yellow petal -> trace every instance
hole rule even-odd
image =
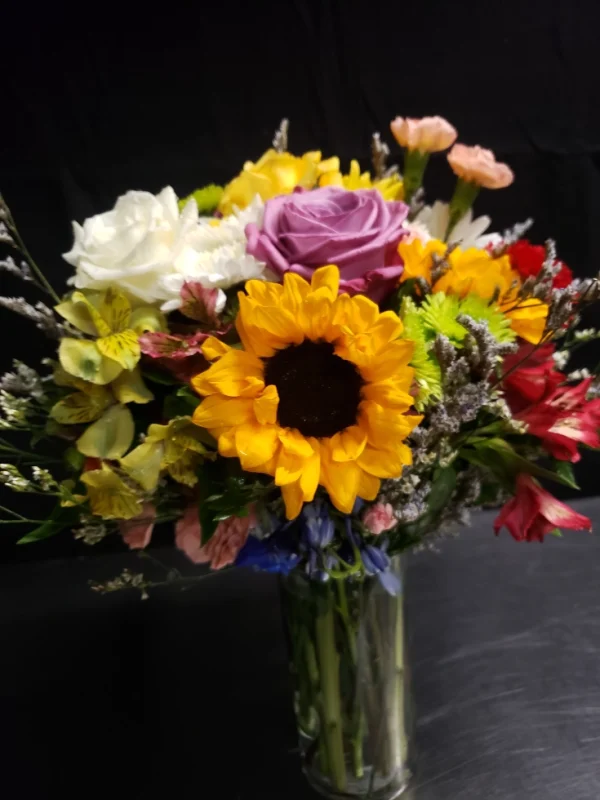
[[[277,486],[283,486],[298,481],[301,476],[306,460],[298,456],[287,453],[282,449],[278,456],[275,474],[275,482]]]
[[[367,432],[360,427],[355,425],[349,427],[333,436],[328,443],[333,461],[340,462],[355,460],[363,450],[367,442]]]
[[[379,478],[374,477],[363,470],[361,472],[358,489],[358,496],[364,500],[369,501],[375,500],[379,494],[381,482]]]
[[[71,299],[73,303],[79,307],[79,312],[82,316],[87,314],[95,329],[95,333],[99,336],[106,336],[111,333],[111,329],[99,310],[102,305],[104,295],[101,293],[84,294],[83,292],[77,291],[72,294]]]
[[[410,450],[406,445],[399,444],[394,450],[385,450],[372,447],[367,445],[356,463],[370,475],[379,478],[395,478],[400,476],[402,472],[403,466],[411,463]]]
[[[154,399],[154,396],[145,384],[142,377],[140,370],[136,367],[133,371],[125,370],[112,382],[111,387],[118,401],[124,404],[131,402],[142,404],[148,403]]]
[[[217,428],[225,428],[244,424],[253,420],[253,401],[249,398],[224,398],[218,395],[212,395],[204,399],[194,412],[193,419],[195,424],[208,429]]]
[[[113,403],[113,398],[108,390],[100,386],[90,386],[94,391],[74,392],[56,403],[50,411],[50,416],[61,424],[79,424],[93,421],[98,418],[107,407]]]
[[[275,426],[262,426],[255,424],[246,424],[238,427],[235,432],[235,442],[238,456],[243,469],[250,469],[259,467],[274,456],[278,442],[277,437],[277,431]]]
[[[198,454],[191,452],[186,452],[178,460],[167,467],[168,473],[174,480],[191,488],[195,486],[198,482],[198,477],[197,473],[201,458]]]
[[[261,395],[254,400],[253,407],[256,418],[259,423],[272,425],[276,424],[279,401],[279,397],[277,389],[275,385],[270,385],[265,387]]]
[[[303,493],[298,482],[295,482],[281,487],[282,495],[285,504],[286,514],[286,518],[289,520],[295,519],[300,513],[302,509],[303,499]]]
[[[55,306],[54,310],[65,319],[80,331],[90,335],[97,335],[97,331],[90,314],[87,305],[67,300]]]
[[[358,493],[358,489],[361,475],[361,470],[355,461],[339,463],[328,463],[325,472],[326,488],[335,507],[343,513],[350,514],[353,508]]]
[[[308,440],[297,429],[285,428],[281,428],[278,432],[279,439],[284,449],[291,455],[297,455],[304,458],[310,457],[313,452],[313,448]]]
[[[325,289],[325,294],[332,304],[337,299],[339,288],[339,270],[337,266],[333,265],[327,265],[318,269],[313,273],[311,281],[311,294],[321,289]]]
[[[310,290],[310,284],[303,278],[297,274],[292,272],[288,272],[284,274],[283,282],[284,290],[282,294],[280,302],[282,308],[289,312],[295,317],[303,302]]]
[[[98,338],[96,343],[99,351],[108,358],[116,362],[125,369],[132,370],[138,362],[140,358],[140,348],[137,334],[132,330],[125,330],[125,331]]]
[[[275,307],[279,305],[284,291],[282,285],[274,282],[258,280],[251,280],[246,282],[245,289],[248,297],[264,306],[271,306]]]
[[[131,304],[125,295],[119,291],[109,287],[106,291],[100,305],[99,311],[112,333],[120,333],[125,331],[130,328],[131,310]]]
[[[304,502],[311,502],[314,498],[320,479],[320,466],[321,462],[319,448],[316,446],[313,453],[309,458],[305,460],[300,479],[300,487],[302,490]]]
[[[203,354],[208,361],[213,361],[225,355],[231,348],[227,345],[219,338],[210,336],[206,339],[201,348]]]
[[[157,486],[160,474],[161,466],[164,450],[164,444],[146,440],[120,460],[120,464],[127,474],[146,491],[153,491]]]
[[[86,456],[104,459],[118,459],[125,454],[131,445],[134,435],[134,424],[132,414],[125,405],[115,405],[108,409],[101,418],[88,427],[81,437],[76,442],[77,449]]]
[[[142,306],[132,311],[130,320],[129,327],[139,335],[148,332],[163,332],[168,330],[168,328],[165,316],[161,311],[151,306]]]
[[[101,469],[88,471],[81,476],[81,481],[88,486],[88,496],[92,513],[105,519],[130,519],[138,515],[142,508],[142,501],[140,496],[130,487],[107,465],[103,464]]]
[[[121,366],[114,361],[104,358],[98,348],[96,342],[80,339],[67,338],[61,340],[59,351],[59,360],[61,365],[66,372],[76,377],[95,384],[104,385],[113,381],[122,370]]]
[[[263,374],[264,370],[263,364],[251,354],[240,350],[231,349],[208,369],[192,379],[192,386],[201,395],[221,394],[230,397],[237,397],[241,396],[256,397],[264,390]]]

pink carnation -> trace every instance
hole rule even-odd
[[[417,150],[423,153],[430,153],[444,150],[452,145],[457,137],[457,131],[448,121],[439,116],[416,119],[398,117],[390,123],[391,130],[398,143],[409,150]]]
[[[390,529],[395,526],[396,521],[391,504],[378,502],[373,505],[366,510],[363,516],[363,523],[367,529],[371,534],[378,535]]]
[[[251,510],[247,517],[239,517],[233,516],[220,522],[209,542],[202,547],[201,540],[201,528],[198,516],[198,509],[196,505],[189,505],[183,516],[176,524],[175,538],[176,546],[181,550],[196,564],[209,563],[212,569],[220,569],[233,563],[245,543],[254,521],[254,516]]]
[[[493,189],[505,188],[514,182],[514,174],[507,164],[496,162],[493,151],[476,146],[470,147],[463,144],[455,144],[448,154],[447,159],[454,173],[463,180],[474,183],[484,188]]]

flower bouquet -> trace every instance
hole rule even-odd
[[[133,190],[118,199],[114,209],[74,225],[74,246],[63,258],[73,267],[66,294],[57,294],[24,245],[6,202],[0,205],[0,240],[17,252],[0,261],[0,268],[48,295],[52,304],[2,296],[0,305],[25,316],[58,344],[55,357],[43,361],[43,374],[19,361],[0,381],[1,427],[14,438],[0,438],[0,482],[17,492],[48,495],[54,502],[41,522],[5,508],[3,522],[29,526],[20,543],[38,541],[66,529],[90,545],[116,533],[132,549],[145,549],[158,522],[173,522],[176,546],[195,564],[249,566],[281,574],[302,753],[310,783],[329,796],[394,797],[407,785],[411,750],[408,669],[404,655],[401,552],[429,544],[467,520],[468,508],[497,503],[496,535],[504,526],[517,541],[539,541],[564,529],[590,529],[590,521],[553,497],[543,485],[550,481],[575,486],[572,464],[580,459],[579,446],[599,448],[600,402],[596,377],[585,370],[565,372],[570,353],[598,333],[577,328],[583,308],[600,297],[597,279],[575,279],[549,240],[543,247],[524,240],[530,221],[502,233],[486,233],[491,220],[473,217],[472,206],[481,188],[499,189],[513,182],[512,171],[488,150],[455,143],[457,132],[444,119],[397,119],[390,128],[403,153],[403,172],[387,164],[390,151],[377,134],[372,138],[373,173],[362,172],[356,160],[344,174],[337,158],[287,153],[287,122],[282,123],[271,148],[224,187],[209,185],[180,201],[170,187],[157,195]],[[422,183],[430,156],[451,147],[446,159],[458,179],[451,202],[426,205]],[[126,571],[98,591],[151,586],[143,574]]]

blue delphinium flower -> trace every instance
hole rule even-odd
[[[376,576],[385,590],[392,595],[398,594],[402,588],[399,578],[391,571],[391,560],[387,552],[388,542],[384,537],[380,536],[377,541],[377,545],[365,543],[357,532],[352,529],[352,517],[346,516],[345,525],[347,537],[354,550],[358,550],[365,571],[368,575]],[[354,551],[349,563],[354,563]]]
[[[310,503],[304,505],[300,518],[301,534],[300,546],[306,557],[306,573],[312,578],[323,582],[329,580],[328,570],[334,569],[338,563],[335,554],[326,551],[334,539],[335,531],[335,525],[330,516],[327,503],[318,499]]]
[[[287,575],[297,566],[301,558],[297,550],[297,545],[294,535],[286,525],[284,528],[263,539],[258,539],[250,534],[244,546],[240,551],[235,562],[236,566],[248,566],[272,573],[280,573]]]

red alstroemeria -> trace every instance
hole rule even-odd
[[[148,332],[139,337],[140,348],[142,353],[153,358],[163,358],[173,360],[181,360],[200,353],[203,342],[208,338],[209,334],[204,332],[197,332],[191,335],[179,334],[171,334],[159,332]]]
[[[577,448],[582,443],[594,448],[600,448],[600,399],[589,400],[585,399],[593,378],[588,378],[573,386],[560,386],[542,401],[515,414],[515,418],[527,424],[527,432],[539,438],[545,450],[557,459],[578,462],[581,457]]]
[[[502,367],[503,372],[506,376],[503,380],[503,386],[505,393],[506,399],[512,412],[516,413],[542,400],[553,392],[557,386],[566,380],[566,376],[557,370],[552,355],[554,351],[554,345],[550,343],[539,347],[527,343],[522,345],[516,353],[508,355],[504,359]]]
[[[212,289],[204,287],[201,283],[195,282],[184,282],[180,292],[182,303],[179,310],[187,317],[197,321],[208,328],[215,330],[219,328],[220,323],[218,319],[218,314],[217,307],[219,298],[223,294],[217,289]]]
[[[579,530],[591,530],[591,520],[558,500],[540,486],[537,481],[527,474],[520,474],[517,478],[516,495],[504,505],[494,523],[494,530],[497,536],[502,527],[505,526],[516,541],[543,541],[545,535],[556,528]]]
[[[524,279],[528,277],[538,275],[546,258],[546,248],[540,245],[532,245],[527,239],[522,239],[507,247],[507,253],[513,267]],[[554,278],[553,283],[553,288],[564,288],[572,282],[573,276],[571,269],[562,262],[558,261],[554,263],[561,264],[561,269]]]

